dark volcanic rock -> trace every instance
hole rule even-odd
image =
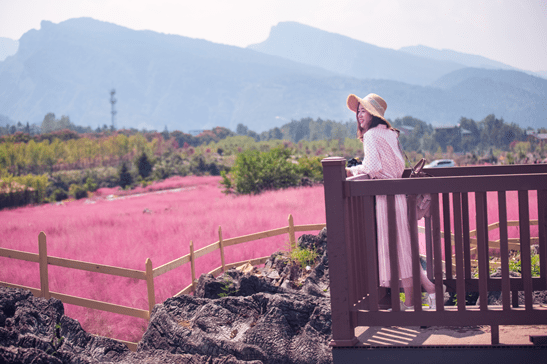
[[[220,355],[216,357],[183,353],[176,355],[160,350],[152,350],[144,352],[133,353],[124,344],[112,339],[92,335],[84,331],[76,320],[63,315],[64,309],[61,301],[53,298],[48,300],[34,297],[29,291],[0,287],[0,363],[54,363],[76,363],[80,364],[95,363],[117,363],[124,364],[137,363],[218,364],[222,363],[239,364],[243,362],[230,355]]]
[[[184,296],[168,299],[162,304],[155,307],[149,327],[139,345],[139,352],[162,350],[174,354],[187,353],[213,356],[230,355],[245,362],[252,361],[267,363],[332,363],[332,357],[328,344],[331,334],[330,301],[326,298],[312,297],[296,293],[282,293],[276,294],[259,293],[249,296],[234,296],[212,299]]]
[[[173,354],[186,353],[212,356],[229,355],[246,362],[253,361],[265,363],[332,363],[332,355],[328,344],[331,338],[331,318],[328,288],[328,260],[326,250],[326,228],[318,236],[302,235],[297,243],[301,248],[314,249],[320,254],[315,268],[308,270],[303,269],[281,253],[274,253],[261,269],[249,268],[245,274],[245,266],[242,270],[232,269],[216,279],[211,275],[202,275],[198,281],[195,296],[183,296],[169,299],[154,308],[150,324],[139,346],[138,352],[161,351]]]

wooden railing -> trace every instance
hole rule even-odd
[[[547,324],[547,309],[533,304],[533,290],[547,290],[547,165],[528,165],[443,168],[426,170],[435,177],[350,181],[346,180],[344,159],[335,157],[322,160],[329,241],[328,245],[332,319],[332,346],[352,346],[358,343],[355,333],[356,326],[448,326],[491,325],[492,344],[499,343],[499,325]],[[420,268],[418,232],[416,217],[416,195],[430,192],[432,199],[432,216],[425,220],[426,249],[428,274],[435,282],[437,310],[425,312],[418,303],[413,311],[400,311],[399,293],[388,295],[388,289],[379,285],[376,239],[375,208],[375,196],[387,195],[389,255],[390,253],[391,292],[400,292],[397,247],[397,229],[395,225],[395,195],[407,195],[411,242],[412,282],[414,287],[420,287]],[[521,278],[512,278],[509,274],[509,248],[507,212],[507,191],[518,191],[518,206],[521,267]],[[501,278],[489,277],[489,250],[487,214],[487,191],[497,192],[500,239]],[[538,221],[538,234],[540,277],[532,277],[529,197],[529,191],[537,191]],[[458,299],[456,306],[444,307],[443,284],[458,297],[465,297],[466,292],[479,292],[480,306],[466,306],[465,299]],[[476,219],[476,249],[478,265],[478,277],[472,274],[470,215]],[[502,306],[488,306],[488,291],[502,291]],[[475,211],[471,214],[469,208],[469,193],[474,193]],[[421,289],[414,289],[412,298],[414,302],[421,302]],[[447,253],[445,266],[441,265],[443,244],[445,253],[455,251],[455,257]],[[519,290],[524,293],[524,307],[518,307]],[[444,234],[441,240],[441,200]],[[450,207],[450,194],[454,203]],[[404,176],[408,176],[410,171],[406,170]]]
[[[254,265],[264,264],[270,256],[226,264],[224,256],[225,247],[258,240],[279,235],[288,234],[291,249],[296,246],[295,232],[300,232],[321,230],[327,224],[294,225],[292,214],[288,218],[289,225],[285,227],[233,238],[223,239],[221,226],[219,229],[219,241],[195,251],[192,240],[190,244],[190,253],[153,269],[152,261],[149,257],[145,263],[145,270],[135,270],[56,257],[47,255],[46,233],[42,232],[38,236],[39,250],[38,254],[4,248],[0,248],[0,256],[20,260],[39,263],[40,275],[40,289],[1,281],[0,285],[8,287],[25,289],[31,291],[34,296],[48,299],[52,297],[60,300],[64,303],[149,320],[152,311],[155,304],[154,279],[159,276],[188,263],[191,263],[191,284],[180,291],[175,296],[195,292],[196,284],[196,274],[195,263],[197,259],[207,254],[220,250],[221,266],[208,273],[216,275],[231,268],[247,263]],[[142,280],[147,282],[148,310],[140,309],[49,291],[49,282],[48,265],[56,266]],[[137,343],[116,339],[127,345],[131,350],[136,351]]]
[[[475,229],[469,232],[470,240],[470,254],[476,254],[477,248],[477,230]],[[508,246],[510,250],[520,251],[520,238],[508,238]],[[488,241],[488,247],[492,249],[499,249],[501,239]],[[487,230],[490,231],[500,227],[499,221],[488,225]],[[502,263],[495,261],[490,261],[490,268],[499,268]],[[511,221],[507,221],[507,226],[519,226],[519,220],[513,220]],[[539,237],[530,237],[530,244],[537,244],[539,240]],[[471,259],[470,263],[472,267],[476,267],[479,262],[475,259]],[[418,233],[425,233],[426,231],[425,227],[418,226]],[[534,226],[538,225],[538,220],[530,220],[530,226]],[[454,233],[451,233],[451,244],[455,245],[455,237]],[[441,231],[441,239],[444,239],[444,231]],[[455,255],[453,252],[452,256],[452,260],[455,261]],[[453,269],[456,268],[454,263],[452,263]],[[445,263],[443,259],[443,268]],[[475,235],[475,239],[471,237]]]

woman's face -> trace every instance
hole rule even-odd
[[[360,103],[359,105],[357,117],[359,123],[362,129],[367,130],[372,120],[372,116]]]

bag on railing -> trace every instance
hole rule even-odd
[[[416,197],[416,219],[419,220],[425,217],[431,217],[430,207],[431,208],[431,194],[418,194]],[[398,140],[398,146],[402,154],[406,159],[411,167],[411,171],[410,178],[414,178],[433,177],[433,176],[423,171],[423,167],[424,167],[427,159],[423,158],[417,163],[412,167],[409,159],[402,149]],[[407,203],[408,201],[408,195],[407,197]]]
[[[430,212],[431,205],[431,194],[418,194],[416,197],[416,219],[419,220],[425,217],[431,217],[431,210]],[[426,161],[424,157],[413,167],[411,167],[412,171],[410,175],[410,179],[411,178],[434,177],[433,176],[423,171],[424,166]]]

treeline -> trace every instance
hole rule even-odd
[[[58,127],[72,125],[68,118],[56,119],[52,113],[41,125],[51,132],[36,134],[18,131],[0,137],[0,194],[4,194],[0,207],[14,206],[31,202],[56,201],[69,197],[82,198],[101,187],[114,187],[131,188],[176,175],[224,175],[223,181],[226,191],[237,193],[257,193],[240,179],[251,172],[244,170],[250,162],[258,172],[255,179],[260,190],[285,186],[319,182],[321,177],[318,171],[321,159],[328,156],[363,157],[362,143],[356,139],[356,121],[342,123],[319,119],[303,118],[259,134],[239,123],[235,133],[226,128],[219,127],[193,135],[177,131],[139,131],[135,129],[116,130],[106,127],[95,131],[82,133],[68,128],[57,130]],[[507,123],[491,115],[480,121],[462,118],[457,126],[446,128],[436,128],[420,120],[411,117],[397,118],[391,123],[401,131],[400,142],[413,162],[425,156],[428,160],[453,157],[458,165],[485,163],[530,163],[544,160],[547,155],[547,143],[515,125]],[[279,185],[268,171],[279,158],[294,165],[277,164],[282,172]],[[544,128],[535,133],[547,133]]]
[[[242,124],[238,124],[235,132],[223,127],[202,131],[198,136],[178,131],[169,132],[166,128],[163,132],[140,130],[134,128],[117,130],[110,126],[104,125],[93,130],[89,127],[75,126],[68,116],[63,115],[58,120],[53,113],[47,113],[40,126],[18,123],[4,127],[0,126],[0,142],[27,143],[32,139],[36,142],[48,139],[50,143],[55,139],[63,140],[85,138],[90,139],[122,134],[128,137],[140,134],[147,136],[147,140],[161,134],[164,140],[174,139],[181,147],[185,145],[194,147],[223,139],[230,136],[238,135],[251,137],[255,141],[285,140],[293,142],[326,140],[352,138],[356,138],[356,121],[351,119],[346,122],[307,118],[292,121],[281,126],[259,133]],[[457,125],[449,127],[435,127],[421,120],[408,116],[391,121],[393,126],[401,130],[400,140],[405,150],[422,153],[452,150],[457,153],[462,152],[482,153],[494,149],[509,151],[512,142],[526,142],[531,128],[526,130],[513,123],[507,123],[493,115],[489,115],[480,121],[462,117]],[[543,128],[536,131],[544,134],[547,130]]]
[[[480,121],[462,117],[457,125],[448,127],[435,127],[421,120],[408,116],[390,121],[394,127],[400,130],[400,141],[405,150],[421,153],[429,152],[434,153],[440,149],[443,153],[449,150],[457,153],[464,152],[474,152],[480,154],[495,149],[509,151],[512,144],[516,142],[526,142],[529,138],[528,132],[534,129],[523,129],[513,123],[507,123],[493,115],[489,115]],[[258,141],[277,139],[289,140],[293,142],[337,139],[356,138],[356,121],[340,122],[319,119],[303,118],[297,121],[292,121],[280,127],[258,134],[242,124],[237,125],[236,134],[249,136]],[[547,133],[547,129],[543,128],[536,131],[538,133]],[[531,145],[533,150],[535,145]]]
[[[522,129],[514,123],[505,123],[503,119],[498,119],[493,115],[489,115],[479,122],[462,117],[456,126],[434,128],[429,124],[409,116],[394,121],[393,126],[401,130],[400,142],[405,150],[421,152],[434,152],[440,149],[444,152],[451,150],[457,153],[474,152],[480,154],[496,149],[508,152],[515,143],[528,141],[529,137],[526,129]]]
[[[238,124],[236,128],[236,134],[251,137],[256,141],[265,141],[277,139],[287,140],[296,143],[304,140],[308,141],[329,140],[333,139],[342,140],[355,137],[356,133],[356,122],[351,121],[343,123],[330,120],[323,120],[319,118],[315,120],[309,117],[298,120],[294,120],[280,127],[276,127],[267,131],[265,131],[259,134],[251,130],[246,126],[242,124]]]

